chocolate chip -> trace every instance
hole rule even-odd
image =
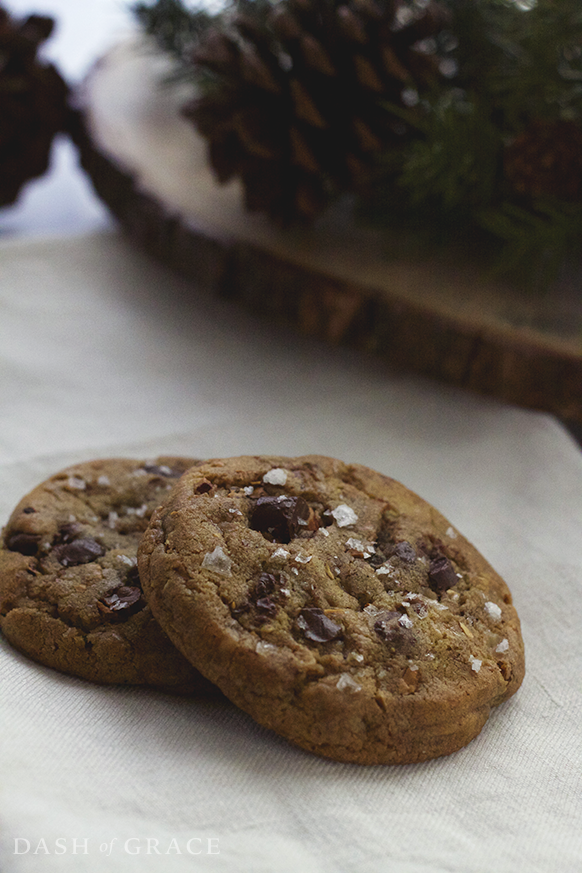
[[[139,571],[137,565],[131,567],[128,571],[126,575],[126,581],[132,586],[141,586],[141,583],[139,575]]]
[[[76,539],[82,531],[82,526],[75,522],[71,522],[65,524],[60,527],[56,542],[58,544],[64,544],[69,543]]]
[[[370,556],[366,559],[368,564],[373,568],[376,569],[382,565],[387,559],[385,554],[380,550],[376,548],[375,552]]]
[[[402,613],[394,611],[386,611],[378,614],[374,623],[374,630],[383,641],[392,649],[397,652],[407,655],[411,653],[415,647],[416,639],[414,635],[410,629],[401,626],[399,622],[402,617]]]
[[[81,538],[65,544],[57,546],[53,551],[53,553],[59,562],[65,567],[88,563],[93,561],[105,554],[105,548],[93,538]]]
[[[393,553],[394,555],[407,563],[413,563],[417,557],[415,549],[406,541],[401,541],[395,545]]]
[[[328,642],[338,638],[342,631],[342,627],[327,617],[322,609],[314,607],[308,607],[301,610],[297,622],[298,627],[303,631],[305,637],[310,640],[316,642]]]
[[[250,528],[259,531],[273,541],[283,543],[287,543],[296,536],[300,528],[306,524],[310,515],[309,505],[300,497],[281,496],[277,497],[264,496],[257,499],[250,521]]]
[[[256,602],[257,611],[264,616],[270,618],[274,617],[276,615],[278,607],[273,599],[269,597],[262,597],[264,598],[259,598]]]
[[[25,514],[31,514],[36,512],[36,511],[33,507],[29,506],[26,507],[21,511]]]
[[[428,573],[428,577],[429,585],[434,592],[441,593],[457,584],[459,580],[453,567],[449,560],[445,556],[440,556],[431,560]]]
[[[196,488],[196,492],[201,494],[206,493],[212,490],[213,484],[207,479],[203,479]]]
[[[125,618],[134,613],[143,605],[142,598],[142,592],[139,587],[121,586],[109,595],[105,596],[96,603],[101,612],[107,614],[114,614],[123,613],[120,617]]]
[[[259,579],[253,591],[253,599],[257,600],[257,599],[265,597],[275,591],[277,585],[282,585],[282,577],[266,572],[260,574]]]
[[[26,556],[33,556],[37,554],[41,538],[40,535],[18,532],[9,536],[6,540],[6,545],[9,550],[21,553]]]

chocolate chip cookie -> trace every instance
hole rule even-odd
[[[154,508],[166,497],[181,474],[196,461],[174,457],[163,457],[150,461],[123,459],[97,460],[72,466],[46,480],[20,501],[3,532],[0,554],[0,628],[8,640],[18,649],[38,662],[76,676],[103,683],[145,684],[185,693],[207,690],[212,687],[173,646],[152,615],[144,599],[137,567],[137,547]]]
[[[188,659],[235,703],[262,724],[305,749],[340,761],[370,764],[416,762],[453,752],[478,735],[492,709],[516,692],[524,676],[524,655],[518,617],[506,584],[479,553],[438,511],[398,482],[365,467],[319,456],[291,457],[256,457],[213,460],[191,469],[181,479],[166,504],[155,512],[139,548],[139,567],[145,591],[156,618]]]

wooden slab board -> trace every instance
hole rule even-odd
[[[355,223],[345,208],[332,209],[313,228],[283,231],[262,217],[244,212],[239,185],[218,186],[207,164],[204,143],[178,112],[189,91],[184,85],[168,84],[169,61],[140,39],[119,45],[98,63],[84,85],[73,134],[80,150],[81,160],[97,191],[135,244],[194,281],[193,288],[203,286],[236,300],[265,317],[286,321],[301,331],[332,343],[345,343],[404,368],[532,408],[551,411],[576,428],[582,426],[582,270],[573,270],[549,294],[533,294],[487,278],[486,270],[463,258],[411,257],[400,254],[398,240]]]

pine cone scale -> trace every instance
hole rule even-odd
[[[399,116],[390,123],[386,101],[404,106],[403,88],[427,86],[435,68],[428,69],[412,43],[436,27],[437,15],[428,14],[433,3],[402,27],[398,18],[402,10],[409,10],[408,0],[280,0],[262,5],[260,0],[233,0],[238,5],[223,33],[213,30],[194,51],[193,60],[198,69],[205,69],[217,74],[217,88],[206,95],[205,102],[190,105],[186,112],[209,142],[224,142],[229,130],[241,149],[240,170],[235,171],[232,155],[226,161],[224,145],[210,150],[211,161],[218,160],[217,173],[220,178],[230,171],[240,174],[246,189],[261,176],[257,162],[264,161],[260,190],[246,193],[247,204],[256,209],[264,196],[263,209],[282,222],[310,214],[315,203],[322,204],[335,189],[354,188],[356,180],[369,179],[377,153],[403,134],[395,132],[406,128]],[[221,90],[233,96],[233,103],[227,112]],[[278,184],[264,185],[264,178],[274,178],[281,174]],[[252,117],[241,109],[256,106],[257,115]],[[219,103],[213,116],[212,101]]]

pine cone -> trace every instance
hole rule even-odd
[[[246,208],[266,212],[281,223],[317,215],[333,193],[360,190],[369,180],[379,152],[402,141],[412,131],[388,105],[403,107],[420,91],[434,83],[437,75],[437,59],[426,50],[427,41],[445,25],[444,11],[432,2],[423,5],[407,0],[237,0],[234,13],[223,28],[210,30],[193,52],[193,63],[208,81],[203,93],[183,109],[202,135],[208,139],[210,163],[221,182],[240,176],[244,184]]]
[[[43,174],[47,169],[51,144],[55,133],[63,128],[65,123],[67,87],[53,65],[40,65],[36,58],[37,47],[48,38],[53,28],[53,22],[50,18],[32,15],[20,23],[12,20],[4,8],[0,7],[0,207],[15,201],[22,186],[28,179]]]
[[[526,197],[530,200],[544,196],[570,201],[580,201],[582,197],[582,127],[571,121],[556,120],[558,121],[534,121],[506,148],[504,156],[504,171],[506,179],[517,193]]]

